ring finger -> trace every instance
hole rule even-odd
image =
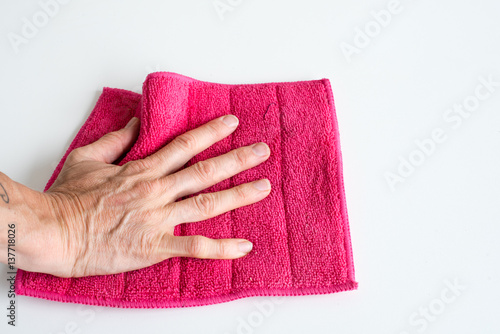
[[[176,224],[196,222],[208,219],[237,208],[255,203],[263,199],[270,193],[271,187],[269,180],[265,179],[242,184],[229,189],[210,193],[202,193],[178,202],[172,203],[172,211],[177,218],[174,220]]]

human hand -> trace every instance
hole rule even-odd
[[[238,120],[232,114],[215,119],[179,136],[156,153],[140,160],[131,161],[121,166],[111,164],[131,147],[139,132],[139,120],[135,118],[123,129],[107,134],[93,144],[71,150],[57,179],[45,193],[40,193],[51,207],[56,226],[49,237],[41,241],[34,233],[32,242],[37,244],[31,263],[35,270],[63,277],[73,277],[119,273],[149,266],[171,257],[188,257],[222,259],[232,259],[244,256],[251,250],[253,244],[243,239],[223,239],[215,240],[200,236],[173,236],[175,225],[205,220],[236,208],[254,203],[263,199],[270,193],[270,182],[266,179],[239,185],[233,188],[213,193],[204,193],[176,202],[180,198],[207,188],[242,171],[264,162],[269,156],[269,148],[264,142],[238,148],[223,155],[199,162],[187,168],[180,170],[192,157],[230,134],[237,128]]]

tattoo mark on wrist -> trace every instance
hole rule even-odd
[[[5,189],[1,183],[0,182],[0,187],[3,189],[1,190],[0,191],[0,196],[3,201],[7,204],[9,203],[9,197]],[[3,191],[3,193],[1,193],[1,191]]]

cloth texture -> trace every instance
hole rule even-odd
[[[249,84],[221,84],[201,81],[171,72],[150,73],[143,84],[142,94],[114,88],[104,88],[93,110],[76,136],[46,185],[45,192],[56,179],[68,155],[73,149],[90,144],[109,132],[122,128],[134,115],[140,119],[140,134],[131,149],[114,163],[119,165],[153,154],[180,134],[225,114],[233,114],[239,118],[239,125],[232,134],[192,158],[186,166],[223,154],[233,149],[262,141],[268,144],[271,153],[267,161],[202,191],[207,192],[219,191],[262,178],[270,179],[272,190],[266,198],[254,204],[236,209],[205,221],[176,226],[174,235],[202,235],[212,238],[245,238],[253,243],[253,250],[245,257],[233,260],[214,260],[187,258],[171,258],[150,267],[119,274],[74,278],[63,278],[45,274],[18,270],[15,284],[16,294],[65,302],[131,308],[166,308],[208,305],[251,296],[283,296],[333,293],[356,289],[348,219],[345,202],[339,134],[329,79],[290,82]]]

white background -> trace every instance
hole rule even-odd
[[[38,1],[0,1],[0,170],[15,180],[40,191],[91,110],[104,86],[138,91],[147,73],[160,70],[172,71],[201,80],[223,83],[251,83],[323,79],[331,79],[339,124],[344,163],[344,174],[358,291],[318,296],[289,297],[264,315],[254,303],[270,302],[271,298],[249,298],[218,305],[181,309],[142,310],[81,306],[18,296],[17,328],[6,326],[7,288],[5,265],[0,267],[0,327],[2,333],[281,333],[499,333],[500,325],[498,318],[500,294],[500,208],[500,3],[496,0],[401,0],[396,14],[382,27],[372,15],[390,7],[390,1],[317,1],[221,0],[222,4],[232,3],[232,9],[219,16],[212,0],[174,1],[72,1],[59,7],[57,14],[15,50],[8,36],[22,35],[23,17],[30,21],[42,10]],[[402,158],[420,163],[391,190],[385,173],[397,173]],[[437,128],[447,138],[424,156],[414,141],[427,142]],[[445,121],[448,109],[465,102],[473,106],[469,117]],[[481,86],[481,77],[497,82],[491,93]],[[359,52],[349,57],[342,50],[348,43]],[[474,106],[476,87],[482,95],[478,106]],[[359,31],[367,28],[372,37],[363,39]],[[454,293],[446,284],[461,285]]]

